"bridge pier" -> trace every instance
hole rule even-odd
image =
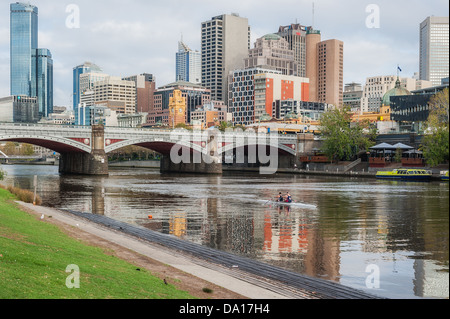
[[[187,163],[181,162],[177,164],[172,162],[169,156],[162,156],[161,160],[160,169],[160,173],[184,173],[207,174],[222,174],[222,163],[207,163],[202,159],[201,163]]]
[[[59,172],[62,174],[97,175],[108,175],[108,158],[105,151],[104,134],[104,126],[100,125],[92,126],[92,153],[84,153],[80,152],[74,153],[73,152],[61,153],[59,164]]]

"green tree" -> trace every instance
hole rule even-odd
[[[434,95],[429,104],[429,108],[430,112],[427,120],[424,124],[425,128],[425,134],[422,143],[423,154],[426,161],[432,167],[445,162],[449,161],[449,91],[448,88]]]
[[[340,160],[350,160],[356,156],[361,151],[368,151],[369,147],[375,144],[371,140],[371,136],[373,131],[366,122],[360,123],[352,123],[350,109],[347,105],[341,108],[336,108],[329,110],[322,115],[320,125],[321,135],[324,140],[322,150],[328,158],[334,162],[338,162]]]

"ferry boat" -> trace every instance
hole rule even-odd
[[[445,181],[449,181],[449,171],[443,171],[440,173],[441,179],[441,180]]]
[[[430,180],[432,176],[432,172],[422,169],[394,169],[396,170],[388,171],[381,171],[377,172],[376,177],[380,179],[388,179],[407,180],[411,180],[426,181]]]

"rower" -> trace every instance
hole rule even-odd
[[[292,198],[290,194],[289,195],[289,191],[286,196],[286,203],[292,203]]]
[[[277,199],[278,202],[283,202],[284,200],[284,198],[281,192],[280,191]]]

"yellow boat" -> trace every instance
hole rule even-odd
[[[429,171],[422,169],[394,169],[396,170],[388,171],[381,171],[377,172],[376,177],[380,179],[386,179],[407,180],[412,180],[427,181],[431,179],[432,175],[431,171]]]
[[[449,171],[444,171],[440,173],[441,177],[441,180],[445,181],[449,181]]]

